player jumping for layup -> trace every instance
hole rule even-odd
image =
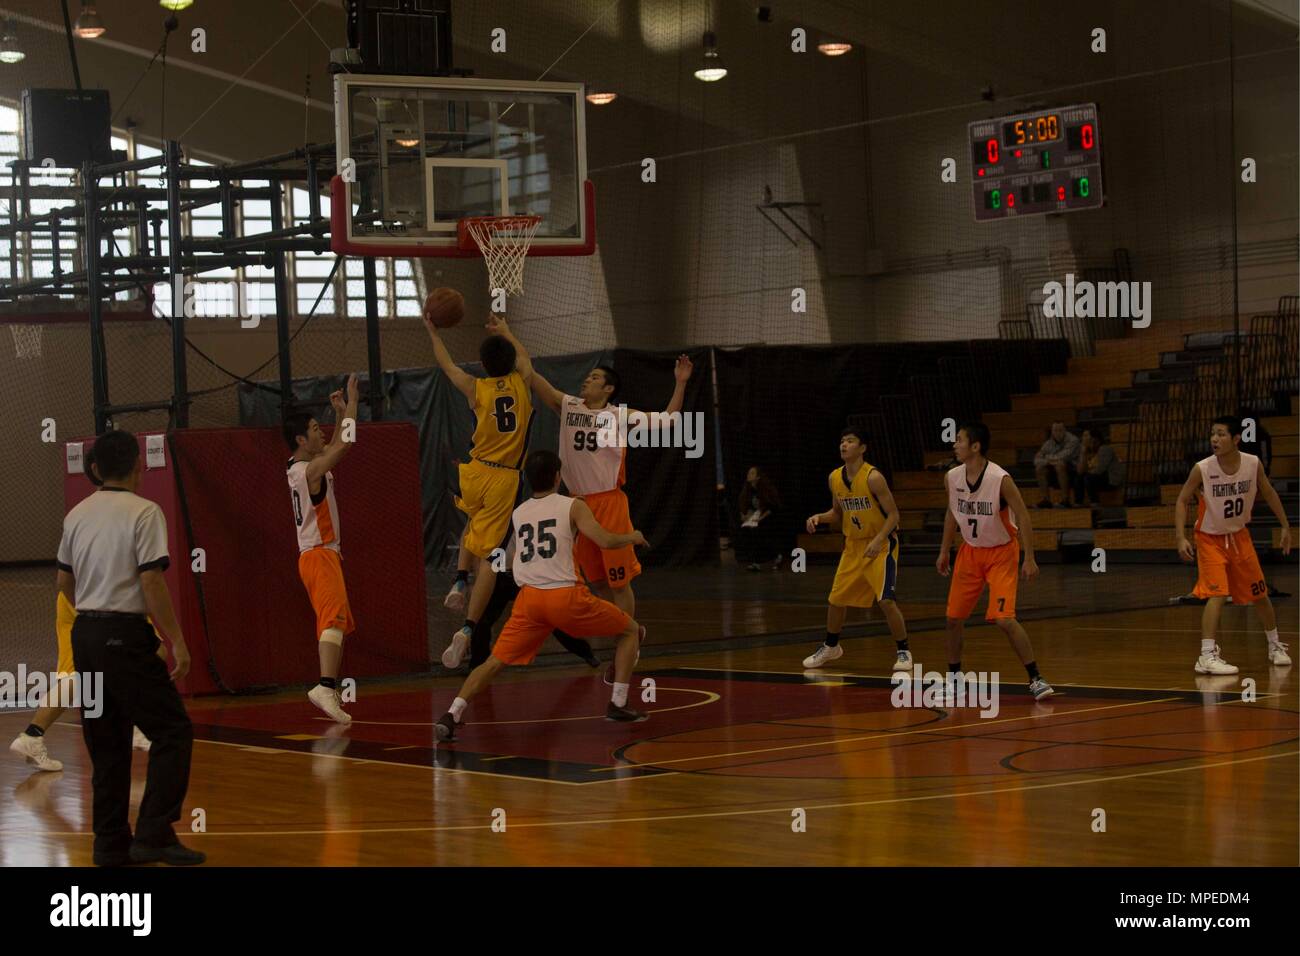
[[[521,588],[509,619],[486,662],[471,671],[448,712],[439,719],[435,728],[438,741],[453,740],[469,700],[486,687],[504,666],[529,664],[548,635],[556,628],[580,637],[618,635],[613,690],[606,714],[608,720],[627,722],[643,720],[646,715],[627,706],[629,687],[638,652],[640,628],[632,617],[608,601],[599,600],[577,582],[573,558],[579,533],[605,550],[646,544],[639,530],[623,534],[611,533],[598,524],[590,508],[581,500],[559,494],[561,461],[552,451],[538,450],[529,455],[524,469],[534,495],[513,511],[512,520],[515,543],[514,578]]]
[[[519,486],[519,470],[524,460],[533,413],[529,384],[534,374],[527,352],[509,330],[504,319],[493,316],[487,326],[489,333],[479,347],[485,378],[474,378],[455,365],[427,310],[424,317],[439,367],[466,398],[476,418],[469,461],[459,466],[460,495],[456,499],[457,506],[469,516],[462,546],[477,560],[476,576],[463,626],[456,632],[442,656],[442,664],[450,670],[459,667],[470,646],[474,629],[492,594],[495,578],[489,573],[491,552],[505,541]]]
[[[884,476],[864,459],[866,438],[864,430],[851,426],[842,430],[839,447],[842,466],[829,474],[828,481],[832,497],[832,509],[809,517],[807,524],[808,533],[815,533],[818,524],[840,524],[845,539],[843,551],[828,600],[826,641],[802,663],[805,668],[818,668],[842,656],[839,638],[848,607],[868,607],[878,602],[897,645],[894,671],[910,671],[912,664],[904,619],[895,601],[898,554],[898,511]]]
[[[946,474],[949,508],[946,515],[940,554],[935,564],[939,574],[947,577],[955,529],[959,528],[963,539],[953,571],[946,611],[949,673],[960,674],[964,624],[987,584],[990,593],[986,617],[1005,633],[1029,675],[1029,691],[1038,701],[1054,694],[1053,688],[1040,676],[1028,635],[1016,619],[1017,575],[1021,547],[1026,555],[1021,574],[1027,582],[1039,574],[1034,555],[1030,517],[1017,486],[1005,470],[986,458],[990,440],[989,429],[980,422],[961,426],[953,446],[959,465]]]
[[[610,406],[617,397],[620,385],[617,373],[607,366],[596,366],[585,379],[578,396],[564,395],[539,374],[533,375],[533,387],[540,399],[560,415],[559,449],[568,490],[587,504],[602,528],[623,535],[632,531],[628,498],[622,490],[626,473],[626,444],[622,441],[610,441],[608,436],[620,435],[618,410]],[[575,543],[575,554],[583,574],[596,595],[611,601],[629,615],[635,615],[635,598],[631,582],[642,570],[631,545],[605,550],[585,534]],[[674,371],[675,387],[664,415],[680,412],[693,365],[688,356],[678,355]],[[627,410],[626,422],[629,427],[646,418],[645,412]],[[607,684],[614,679],[612,664],[605,676]]]
[[[315,613],[321,678],[307,695],[312,703],[341,724],[350,723],[351,717],[342,710],[338,683],[343,641],[355,628],[342,571],[340,524],[332,470],[354,444],[345,440],[346,423],[356,421],[358,398],[357,375],[349,376],[345,392],[336,390],[329,398],[337,419],[330,443],[325,445],[318,422],[306,412],[292,415],[284,426],[284,436],[294,454],[288,462],[287,472],[300,551],[299,572]]]
[[[1290,666],[1288,646],[1279,641],[1276,614],[1269,597],[1267,585],[1248,528],[1257,491],[1281,523],[1281,550],[1287,556],[1291,546],[1289,520],[1257,457],[1240,451],[1241,419],[1223,416],[1212,423],[1210,442],[1213,454],[1195,464],[1174,505],[1178,552],[1184,560],[1197,560],[1198,578],[1193,594],[1206,600],[1202,616],[1201,652],[1194,668],[1198,674],[1235,675],[1239,668],[1222,660],[1217,642],[1218,623],[1227,595],[1235,605],[1255,605],[1267,638],[1269,662],[1275,666]],[[1195,546],[1184,536],[1187,508],[1200,488],[1202,492],[1195,529]]]

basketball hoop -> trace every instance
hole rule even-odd
[[[42,334],[43,326],[39,325],[9,324],[14,343],[16,358],[22,359],[31,358],[38,358],[42,356]]]
[[[458,225],[459,243],[463,249],[468,247],[467,236],[477,245],[487,263],[490,292],[500,288],[510,295],[522,294],[524,265],[529,249],[543,217],[535,215],[472,217],[460,220]]]

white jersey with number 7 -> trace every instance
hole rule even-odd
[[[972,547],[981,548],[997,547],[1013,540],[1017,532],[1017,525],[1009,509],[1003,507],[1001,492],[1002,481],[1008,472],[989,460],[973,488],[967,482],[965,465],[961,464],[949,471],[946,476],[949,506],[965,542]]]

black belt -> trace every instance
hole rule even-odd
[[[518,469],[514,467],[483,459],[472,456],[470,457],[473,461],[497,468],[501,469],[518,471]]]
[[[142,622],[147,621],[147,615],[141,613],[98,610],[86,610],[84,611],[77,611],[77,616],[94,619],[102,619],[140,621]]]

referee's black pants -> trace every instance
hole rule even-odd
[[[180,818],[189,778],[193,736],[192,725],[165,663],[156,655],[160,642],[144,616],[99,617],[92,612],[77,615],[72,632],[74,660],[84,691],[91,673],[100,692],[102,711],[98,717],[87,716],[83,707],[82,731],[92,763],[94,851],[96,855],[126,852],[133,841],[129,819],[133,726],[138,726],[151,741],[146,784],[135,830],[135,842],[148,847],[164,847],[179,842],[171,825]]]

